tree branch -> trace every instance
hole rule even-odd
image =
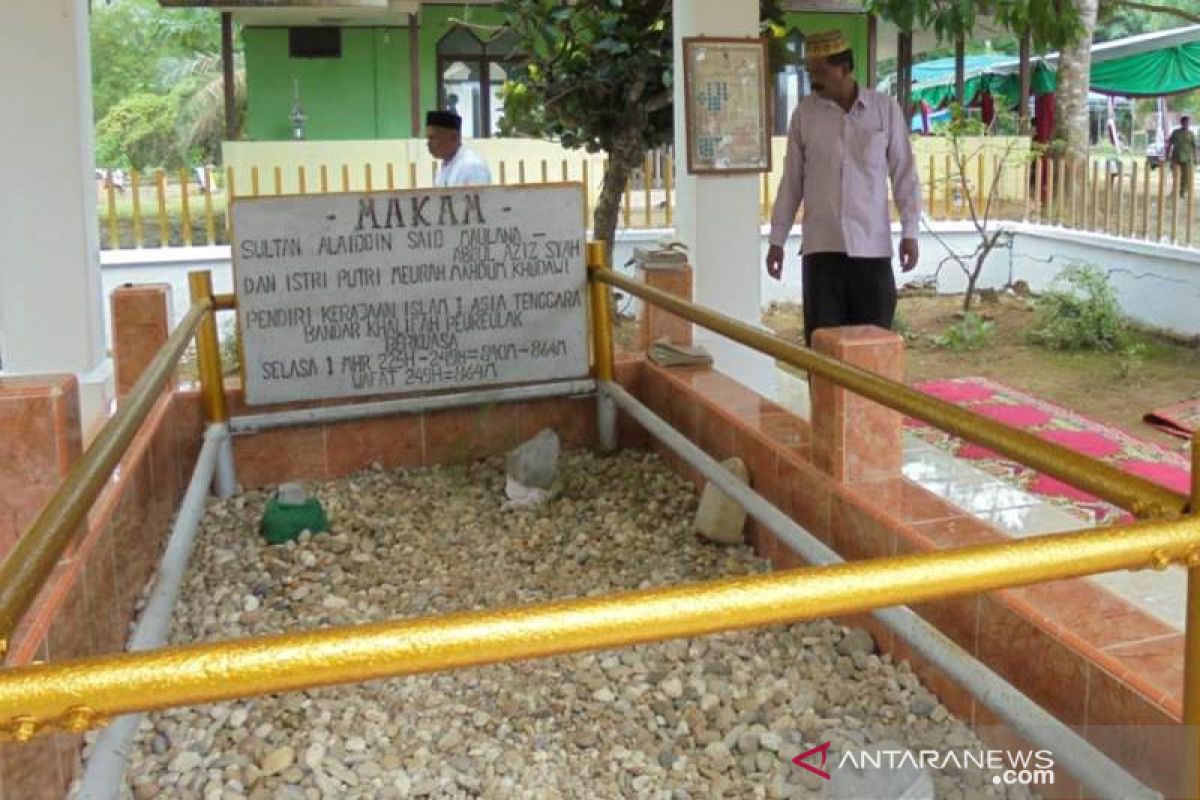
[[[1147,3],[1136,0],[1115,0],[1113,5],[1135,10],[1172,15],[1178,18],[1190,21],[1194,23],[1200,23],[1200,14],[1174,7],[1156,3]]]

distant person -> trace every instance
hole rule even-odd
[[[1190,193],[1193,182],[1196,145],[1195,135],[1190,129],[1190,116],[1183,114],[1180,118],[1180,127],[1174,130],[1167,140],[1165,156],[1166,162],[1171,164],[1173,176],[1178,188],[1178,195],[1181,199]]]
[[[437,187],[446,187],[491,184],[490,170],[481,158],[463,144],[461,133],[463,120],[457,114],[447,111],[429,111],[426,117],[426,130],[427,146],[430,154],[441,162],[435,181]]]
[[[917,236],[921,208],[918,176],[910,140],[911,121],[890,96],[859,86],[853,77],[854,61],[850,46],[842,34],[832,31],[814,34],[807,42],[805,66],[813,92],[801,100],[790,120],[784,169],[772,215],[766,270],[776,281],[782,278],[784,248],[802,200],[805,206],[802,233],[802,299],[805,340],[810,346],[815,329],[859,325],[892,326],[897,298],[892,262],[893,244],[887,196],[889,176],[901,220],[900,265],[906,273],[917,266],[919,254]]]

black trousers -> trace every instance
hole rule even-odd
[[[824,252],[804,255],[802,259],[803,310],[806,345],[811,346],[814,331],[821,328],[857,325],[873,325],[890,330],[894,317],[897,298],[895,281],[890,258],[860,258],[850,257],[844,253]]]

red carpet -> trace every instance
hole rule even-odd
[[[1200,428],[1200,398],[1193,399],[1149,412],[1143,417],[1144,421],[1168,434],[1185,439],[1190,439],[1193,433]]]
[[[1138,475],[1184,494],[1190,493],[1190,462],[1184,456],[1082,416],[1072,411],[984,378],[960,378],[925,382],[914,386],[921,391],[967,408],[1013,427],[1023,429],[1076,451],[1113,464],[1127,472]],[[992,451],[910,419],[907,423],[910,432],[927,442],[960,458],[971,460],[981,470],[1019,485],[1027,491],[1051,502],[1083,513],[1098,525],[1133,519],[1130,515],[1095,497],[998,455]]]

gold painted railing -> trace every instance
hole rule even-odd
[[[0,738],[22,741],[58,729],[78,731],[106,722],[115,715],[327,685],[615,647],[922,602],[957,595],[1118,570],[1186,565],[1189,569],[1185,723],[1200,724],[1200,630],[1200,516],[1184,516],[1190,499],[1040,440],[1034,441],[963,409],[914,394],[904,386],[826,358],[688,302],[629,281],[606,270],[603,245],[592,244],[587,251],[594,314],[593,339],[596,378],[611,379],[612,353],[609,287],[613,285],[755,349],[825,377],[864,396],[994,448],[1156,520],[1119,527],[1044,536],[989,545],[512,608],[469,612],[178,647],[0,670]],[[219,413],[220,372],[209,330],[201,343],[203,389],[210,415]],[[210,283],[193,278],[194,305],[186,324],[211,323],[210,309],[232,305],[229,296],[213,297]],[[154,362],[157,371],[178,356],[182,326]],[[1200,506],[1200,449],[1193,445],[1193,510]],[[59,494],[75,496],[86,477],[72,472]],[[62,516],[50,526],[55,537],[72,528]],[[136,389],[138,396],[153,394],[148,372]]]
[[[211,322],[211,301],[203,300],[193,304],[138,380],[115,414],[106,423],[91,445],[72,468],[49,502],[0,563],[0,650],[5,651],[22,617],[32,604],[94,502],[158,399],[196,331],[206,319]],[[210,333],[215,342],[215,324]]]

